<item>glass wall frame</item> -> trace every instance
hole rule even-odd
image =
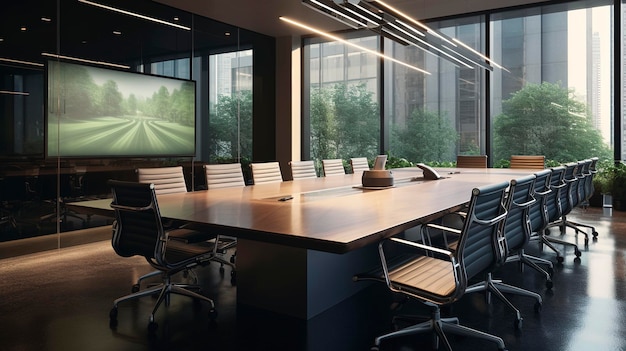
[[[558,84],[565,81],[558,77],[577,76],[585,90],[583,94],[566,93],[574,86],[565,86],[567,103],[564,112],[568,115],[578,114],[578,119],[569,119],[566,129],[585,134],[585,138],[576,138],[576,149],[570,144],[544,144],[547,149],[524,149],[514,152],[523,154],[540,153],[548,155],[548,165],[573,161],[593,156],[604,158],[623,159],[622,102],[614,101],[614,97],[623,95],[622,61],[622,40],[615,40],[614,36],[624,38],[619,26],[612,26],[613,21],[621,22],[622,14],[615,15],[613,5],[621,7],[621,1],[575,1],[541,6],[523,6],[510,10],[504,9],[482,14],[427,22],[430,26],[452,37],[457,37],[505,68],[495,67],[493,71],[446,68],[450,63],[410,47],[406,47],[386,39],[381,46],[381,53],[431,71],[431,76],[415,73],[387,60],[380,74],[381,138],[379,152],[418,162],[446,165],[453,165],[455,156],[465,154],[488,154],[490,166],[507,167],[510,154],[503,152],[502,143],[495,144],[494,140],[502,141],[502,129],[494,129],[494,125],[507,111],[503,111],[503,104],[530,82]],[[436,154],[424,152],[434,141],[420,144],[414,141],[434,134],[440,140],[445,131],[427,130],[424,126],[413,128],[424,133],[407,133],[403,136],[394,129],[412,120],[413,111],[420,111],[419,119],[435,121],[426,124],[431,126],[435,124],[452,126],[456,134],[454,142],[439,147]],[[303,99],[307,99],[310,94],[307,78],[309,67],[316,65],[306,53],[314,39],[304,40],[303,61],[305,81],[303,88]],[[586,42],[576,52],[570,46],[568,55],[567,42]],[[529,48],[533,45],[541,45],[544,49],[533,55]],[[548,148],[569,148],[573,149],[559,153],[551,152]],[[303,122],[306,126],[309,109],[303,108]],[[303,135],[303,148],[307,148],[308,136]],[[586,60],[586,66],[575,63],[581,58]],[[549,105],[554,109],[560,103],[553,100]],[[502,21],[507,21],[507,31],[503,32]],[[510,35],[526,27],[527,32]],[[359,35],[375,35],[370,31]],[[569,22],[560,19],[570,16]]]
[[[209,56],[216,52],[261,51],[263,59],[248,62],[247,79],[243,90],[240,77],[233,84],[233,92],[257,90],[264,92],[264,100],[250,102],[257,125],[274,126],[273,80],[274,76],[274,39],[150,1],[134,1],[102,0],[97,3],[127,11],[123,13],[73,0],[25,0],[4,5],[0,29],[0,124],[2,128],[2,140],[0,144],[0,210],[0,258],[8,256],[57,248],[97,240],[110,239],[111,230],[97,231],[111,224],[112,219],[68,211],[66,203],[110,196],[110,190],[106,184],[107,179],[136,180],[135,168],[182,165],[189,191],[205,189],[202,164],[215,161],[206,145],[211,130],[209,104]],[[66,113],[69,101],[82,91],[74,88],[69,100],[58,98],[69,82],[65,74],[53,79],[48,78],[50,62],[73,63],[80,67],[102,67],[117,72],[133,72],[137,76],[170,77],[193,81],[195,85],[195,100],[192,107],[195,124],[195,147],[191,154],[177,156],[139,155],[121,157],[109,156],[48,156],[46,131],[57,128],[61,121],[47,125],[51,105]],[[2,242],[36,237],[41,240],[24,242],[22,250],[3,250]],[[272,135],[261,130],[245,137],[266,145]],[[119,83],[113,96],[123,96],[122,104],[128,104],[126,95]],[[169,23],[157,22],[127,14],[128,11]],[[273,147],[258,147],[258,153],[274,153]],[[82,90],[96,102],[95,90]],[[123,116],[115,117],[130,118],[128,110],[124,110]],[[102,83],[92,82],[91,87],[98,87]],[[87,122],[84,116],[76,121]],[[167,93],[171,95],[177,93],[170,89]],[[141,118],[146,119],[144,110]],[[258,70],[251,68],[260,65]]]

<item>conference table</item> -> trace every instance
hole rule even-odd
[[[350,174],[255,185],[238,188],[215,189],[157,196],[162,218],[192,222],[220,234],[237,237],[237,302],[244,304],[299,318],[310,319],[368,286],[366,282],[353,282],[353,274],[373,268],[379,262],[377,245],[380,241],[460,208],[468,202],[473,188],[506,181],[536,172],[536,170],[504,169],[436,169],[443,178],[436,180],[425,180],[419,168],[393,169],[394,186],[384,188],[370,188],[361,186],[361,174]],[[86,213],[113,216],[110,198],[67,204],[74,210]]]

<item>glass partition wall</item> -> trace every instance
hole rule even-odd
[[[1,250],[0,258],[10,255],[55,248],[110,237],[111,218],[75,213],[65,206],[69,202],[108,197],[111,191],[106,184],[108,179],[136,180],[135,168],[143,167],[183,166],[189,192],[205,188],[202,165],[211,162],[240,162],[252,159],[252,116],[271,126],[274,122],[273,108],[268,102],[255,104],[252,92],[254,88],[273,91],[257,84],[254,75],[268,75],[259,82],[273,80],[273,67],[256,70],[253,52],[260,47],[264,55],[273,55],[273,39],[149,1],[24,0],[4,5],[0,28],[0,198],[0,245],[20,241],[21,251]]]
[[[372,119],[363,114],[351,125],[366,125],[376,135],[368,144],[379,147],[369,153],[389,153],[394,165],[422,162],[445,166],[453,166],[457,155],[488,155],[490,166],[506,167],[511,154],[545,155],[548,165],[579,160],[594,156],[609,160],[622,159],[618,153],[622,132],[615,129],[616,121],[621,121],[621,113],[616,113],[614,97],[621,96],[614,83],[615,69],[624,58],[615,54],[615,38],[613,1],[573,1],[428,22],[428,26],[463,42],[471,48],[488,56],[497,63],[492,71],[478,68],[469,68],[416,47],[385,39],[369,31],[360,32],[334,33],[348,40],[357,35],[387,56],[404,64],[385,59],[381,60],[363,50],[351,53],[365,62],[369,59],[370,75],[350,78],[347,74],[353,65],[346,44],[314,38],[305,39],[304,71],[305,75],[304,99],[309,98],[311,103],[303,112],[305,122],[311,125],[310,158],[317,158],[316,145],[329,145],[318,140],[340,134],[342,142],[347,143],[358,129],[354,128],[341,131],[339,123],[319,126],[316,121],[321,114],[328,121],[348,120],[351,113],[327,106],[322,109],[314,103],[324,89],[357,86],[363,86],[371,97]],[[427,71],[421,73],[405,64]],[[355,156],[347,154],[337,154],[343,158]]]

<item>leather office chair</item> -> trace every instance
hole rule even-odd
[[[205,301],[210,304],[209,319],[214,320],[217,314],[212,300],[191,290],[198,286],[172,283],[172,279],[175,274],[190,269],[203,261],[206,256],[211,254],[211,247],[190,244],[177,240],[169,240],[169,233],[186,230],[184,229],[165,230],[158,206],[154,184],[118,181],[110,180],[108,184],[112,187],[113,199],[111,206],[115,211],[115,223],[113,227],[112,245],[116,253],[121,257],[143,256],[149,264],[162,275],[162,283],[156,286],[136,291],[128,295],[116,299],[110,312],[110,327],[117,328],[118,307],[119,303],[157,294],[158,298],[149,317],[149,331],[154,332],[159,327],[155,320],[155,315],[160,305],[164,302],[169,306],[170,294],[177,294],[187,296],[200,301]]]
[[[535,173],[535,179],[533,193],[535,200],[528,208],[528,217],[530,228],[529,241],[544,240],[542,236],[547,225],[546,214],[546,197],[551,192],[550,187],[550,180],[553,170],[547,169]],[[507,257],[506,262],[520,262],[522,270],[525,264],[546,277],[546,288],[550,289],[554,286],[551,278],[554,271],[553,264],[551,261],[542,258],[526,254],[522,248],[516,255]],[[542,268],[539,264],[546,265],[547,269]]]
[[[370,169],[367,158],[365,157],[361,157],[357,158],[352,158],[350,159],[350,163],[352,171],[352,173],[357,174]]]
[[[434,332],[433,347],[438,348],[439,341],[443,342],[447,349],[452,350],[445,333],[479,338],[496,343],[500,350],[506,349],[503,340],[499,337],[460,325],[458,318],[441,318],[440,306],[449,305],[460,299],[466,292],[469,280],[493,269],[503,257],[505,248],[504,241],[499,229],[508,214],[503,204],[508,183],[504,182],[474,189],[469,203],[467,215],[460,230],[434,225],[438,229],[448,230],[460,236],[456,251],[452,251],[397,238],[386,239],[379,244],[379,251],[382,273],[365,274],[355,276],[355,280],[373,280],[384,282],[391,291],[419,301],[432,309],[431,318],[427,321],[377,337],[373,349],[377,349],[384,340],[395,337],[421,333]],[[397,252],[398,246],[403,250],[412,250],[407,254],[387,257],[388,252]]]
[[[573,247],[577,260],[581,256],[581,252],[576,244],[564,240],[553,235],[549,235],[549,227],[559,226],[563,214],[569,214],[570,199],[569,198],[573,182],[572,178],[575,171],[574,167],[577,167],[577,163],[570,163],[565,166],[560,166],[552,168],[552,174],[550,180],[550,188],[551,192],[546,196],[546,220],[548,224],[541,235],[543,243],[555,252],[557,256],[557,262],[562,263],[564,258],[560,251],[553,244],[559,244]],[[565,178],[571,180],[566,182]]]
[[[507,211],[507,217],[501,228],[505,245],[505,254],[502,258],[502,264],[510,257],[515,257],[519,258],[518,254],[523,254],[524,250],[528,243],[530,238],[530,224],[528,214],[528,207],[536,201],[533,196],[534,184],[536,176],[534,174],[523,177],[517,179],[511,180],[509,190],[504,203],[504,207]],[[485,292],[489,304],[492,292],[516,314],[514,325],[517,329],[521,329],[523,321],[521,313],[502,293],[506,293],[529,297],[535,299],[535,311],[540,312],[542,305],[542,299],[540,295],[534,292],[504,283],[500,280],[493,279],[492,272],[487,271],[484,280],[466,288],[466,293],[481,292]],[[430,228],[440,228],[440,225],[428,225],[423,227],[426,231]],[[452,251],[458,249],[458,238],[451,246]],[[462,215],[467,216],[464,212]]]
[[[203,166],[205,172],[206,182],[208,190],[215,189],[238,187],[245,187],[245,182],[242,169],[240,163],[232,163],[228,164],[207,164]],[[230,257],[230,263],[220,258],[218,254],[222,254],[227,250],[236,246],[236,238],[221,235],[217,235],[215,241],[218,245],[214,245],[214,250],[212,259],[221,263],[220,272],[224,271],[223,264],[231,266],[231,275],[234,279],[236,266],[235,267],[236,252]]]
[[[304,179],[317,178],[317,173],[315,168],[315,164],[313,160],[307,160],[305,161],[290,161],[289,163],[291,170],[292,179],[295,180],[300,179]]]
[[[541,155],[512,155],[510,158],[510,169],[528,169],[541,170],[545,169],[545,156]]]
[[[456,159],[456,168],[487,168],[487,155],[458,155]]]
[[[245,183],[242,168],[240,163],[230,163],[228,164],[207,164],[203,166],[205,173],[207,188],[212,189],[235,187],[244,187]]]
[[[139,182],[148,183],[153,183],[155,186],[156,195],[187,192],[188,190],[185,179],[182,166],[172,166],[170,167],[140,168],[136,169]]]
[[[137,176],[139,183],[154,184],[156,195],[162,195],[180,193],[186,193],[188,190],[182,166],[171,166],[167,167],[143,168],[136,169]],[[228,265],[232,267],[231,276],[234,277],[236,273],[234,264],[223,259],[217,254],[225,251],[227,245],[220,241],[220,236],[207,231],[202,228],[194,228],[192,224],[178,221],[169,221],[163,224],[167,229],[178,228],[193,229],[195,230],[174,231],[169,234],[169,238],[191,243],[198,243],[211,241],[213,246],[214,254],[206,258],[207,261],[215,261],[220,263],[220,272],[224,272],[224,264]],[[139,286],[143,280],[151,276],[154,272],[140,277],[135,285],[135,288]]]
[[[256,186],[258,184],[273,183],[282,182],[283,180],[281,170],[278,162],[267,162],[265,163],[252,163],[250,164],[253,182]]]
[[[322,161],[324,176],[341,175],[345,175],[345,169],[343,165],[343,161],[340,159],[324,159]]]
[[[588,205],[588,200],[593,194],[593,177],[596,173],[592,172],[592,167],[596,168],[594,162],[597,162],[597,158],[594,159],[588,159],[578,162],[578,169],[575,175],[577,179],[576,188],[572,190],[571,203],[570,205],[571,209],[584,207]],[[565,226],[574,229],[576,234],[583,233],[585,237],[585,245],[588,245],[588,234],[581,228],[586,228],[591,229],[593,238],[596,239],[598,234],[594,226],[588,225],[583,223],[571,221],[564,217],[562,219]]]

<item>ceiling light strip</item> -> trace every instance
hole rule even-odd
[[[15,63],[40,67],[43,67],[44,65],[45,64],[33,62],[27,61],[18,60],[6,58],[0,58],[0,61],[4,62]]]
[[[327,5],[315,0],[310,0],[310,2],[328,10],[353,22],[363,27],[367,27],[368,26],[364,23],[345,14]]]
[[[327,12],[313,5],[306,2],[303,2],[303,6],[304,5],[319,13],[332,18],[337,21],[344,24],[349,27],[355,29],[360,29],[360,27],[359,26],[342,19],[337,17],[333,16]]]
[[[475,50],[461,41],[455,38],[451,39],[456,42],[460,45],[477,55],[481,57],[498,68],[499,68],[506,71],[510,73],[510,71],[489,58],[485,56],[479,52]]]
[[[42,53],[41,56],[51,57],[59,59],[63,59],[81,62],[100,65],[106,66],[126,69],[130,69],[130,67],[131,66],[112,63],[101,61],[96,61],[92,60],[84,59],[68,56],[54,54],[48,53]]]
[[[366,16],[359,13],[351,9],[346,7],[345,10],[367,21],[372,23],[377,26],[381,24],[371,19]]]
[[[419,21],[416,20],[399,10],[384,2],[380,0],[372,0],[377,3],[378,3],[408,20],[411,22],[427,31],[429,33],[451,44],[456,46],[455,44],[437,32]]]
[[[356,48],[369,53],[391,61],[399,64],[422,73],[430,75],[429,72],[419,68],[383,54],[374,50],[369,49],[353,43],[326,32],[316,29],[307,25],[294,20],[283,17],[279,17],[279,19],[291,24],[307,30],[311,31],[315,33]]]
[[[128,15],[155,22],[173,27],[190,31],[192,29],[189,27],[173,23],[152,17],[128,11],[121,9],[98,3],[86,0],[78,0],[79,2],[98,7]]]
[[[0,90],[0,94],[16,95],[23,96],[28,96],[31,95],[27,92],[10,91]]]

